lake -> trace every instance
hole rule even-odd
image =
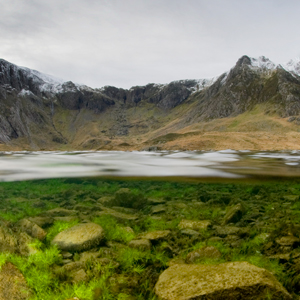
[[[208,272],[214,272],[216,264],[224,271],[233,261],[239,277],[238,297],[245,299],[274,299],[298,299],[300,283],[300,151],[263,152],[225,150],[221,151],[187,151],[135,152],[106,151],[42,152],[1,152],[0,157],[0,265],[0,278],[12,265],[25,276],[25,282],[16,283],[15,289],[25,291],[28,299],[86,300],[105,299],[132,300],[157,299],[160,275],[175,268],[203,267]],[[248,281],[244,284],[242,278],[247,272],[264,275],[259,289],[253,289]],[[231,280],[232,273],[224,274],[226,282]],[[217,278],[220,274],[209,273]],[[204,280],[199,274],[199,281]]]

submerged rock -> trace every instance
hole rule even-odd
[[[138,219],[138,217],[134,215],[131,215],[118,212],[111,209],[107,209],[107,210],[95,213],[99,216],[105,215],[109,215],[117,219],[118,220],[134,220]]]
[[[20,228],[21,230],[26,232],[28,234],[34,238],[36,238],[42,241],[43,240],[44,240],[47,234],[42,228],[35,223],[27,219],[21,219],[17,224]]]
[[[220,251],[216,248],[212,246],[207,246],[200,249],[195,250],[189,253],[186,258],[186,262],[189,263],[195,263],[197,260],[202,259],[207,259],[205,258],[214,259],[219,259],[222,255]]]
[[[207,220],[196,221],[190,220],[181,220],[178,226],[181,229],[185,229],[200,230],[207,230],[211,225],[211,221]]]
[[[295,247],[300,245],[300,239],[294,236],[290,235],[288,236],[284,236],[280,238],[276,239],[276,243],[280,245],[280,246]]]
[[[265,299],[267,293],[272,294],[272,299],[283,300],[288,300],[293,298],[289,294],[271,273],[264,269],[257,267],[246,262],[230,262],[217,265],[198,265],[176,264],[170,267],[161,274],[155,286],[155,292],[160,299],[167,300],[218,299],[234,300],[239,299],[247,300],[258,299]]]
[[[32,292],[28,286],[24,277],[20,271],[11,263],[7,263],[1,268],[0,275],[0,300],[27,300],[32,296]]]
[[[50,226],[53,224],[54,220],[52,217],[31,217],[27,219],[31,221],[32,222],[33,222],[42,228]]]
[[[153,241],[164,239],[165,239],[170,235],[171,231],[169,230],[162,230],[160,231],[154,231],[145,233],[140,235],[139,238],[142,239],[147,239]]]
[[[249,235],[249,229],[247,228],[243,228],[232,226],[214,226],[215,231],[215,235],[221,237],[225,237],[229,235],[234,235],[243,237]]]
[[[18,246],[18,242],[16,236],[7,228],[3,226],[0,226],[0,252],[8,252],[12,253],[16,252]]]
[[[151,248],[151,244],[149,240],[150,239],[141,239],[139,240],[131,240],[128,244],[129,247],[138,249],[143,250],[150,250]]]
[[[244,211],[244,207],[240,203],[230,208],[224,217],[222,224],[225,225],[231,223],[236,223],[241,220],[242,216],[243,218]]]
[[[60,217],[73,216],[77,215],[77,211],[75,210],[71,210],[63,208],[57,208],[49,210],[42,214],[46,214],[47,216],[54,217]]]
[[[83,223],[74,226],[61,232],[53,238],[52,244],[58,245],[58,248],[64,251],[68,251],[72,252],[88,250],[99,245],[99,244],[104,238],[104,231],[102,227],[94,223]]]

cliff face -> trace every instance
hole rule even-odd
[[[109,86],[98,89],[59,80],[33,70],[17,66],[4,60],[0,60],[0,143],[8,145],[17,145],[21,147],[36,149],[60,148],[64,145],[75,148],[80,146],[88,148],[98,148],[115,140],[122,144],[124,137],[131,137],[136,142],[165,133],[180,130],[186,126],[211,120],[237,116],[245,112],[250,111],[260,104],[265,104],[265,114],[276,114],[283,118],[293,116],[296,121],[300,112],[300,78],[297,72],[298,65],[293,67],[292,63],[287,67],[277,66],[267,59],[262,57],[256,60],[243,55],[230,71],[223,74],[216,79],[206,80],[182,80],[163,85],[159,84],[149,84],[145,86],[135,86],[128,90]]]

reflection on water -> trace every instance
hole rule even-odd
[[[179,177],[202,178],[246,178],[258,176],[291,176],[296,177],[300,176],[300,170],[299,166],[300,158],[300,152],[296,151],[282,152],[258,152],[244,151],[225,150],[216,152],[198,151],[187,151],[183,152],[175,151],[147,152],[100,151],[52,152],[2,152],[0,155],[0,181],[7,181],[62,177],[104,176],[123,177]]]

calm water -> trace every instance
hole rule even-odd
[[[66,152],[0,152],[0,181],[9,181],[64,177],[84,177],[88,176],[103,177],[123,177],[156,178],[168,177],[203,179],[208,178],[227,179],[243,179],[248,180],[262,176],[267,178],[276,177],[300,177],[300,151],[276,152],[258,152],[244,151],[224,150],[215,152],[199,151],[187,151],[183,152],[175,151],[147,152],[98,151]]]

